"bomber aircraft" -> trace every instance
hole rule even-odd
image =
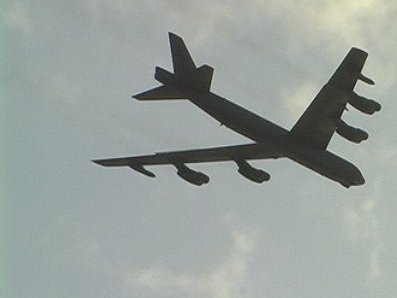
[[[213,68],[207,65],[196,67],[188,51],[182,38],[173,33],[169,34],[174,74],[157,66],[153,77],[163,85],[133,96],[137,100],[144,101],[178,99],[187,99],[224,125],[251,140],[251,143],[201,149],[157,153],[150,155],[93,160],[97,164],[108,167],[127,166],[149,177],[156,177],[145,166],[169,164],[175,166],[180,177],[195,185],[202,185],[209,182],[209,177],[205,174],[191,169],[185,164],[210,162],[231,161],[236,163],[239,173],[251,181],[261,183],[270,179],[269,173],[251,166],[249,160],[265,159],[286,157],[346,187],[363,185],[365,181],[359,169],[351,163],[327,150],[328,145],[335,131],[347,140],[357,143],[367,139],[368,135],[365,131],[348,125],[340,118],[348,103],[363,113],[371,114],[381,109],[381,105],[375,101],[356,94],[353,90],[358,79],[372,86],[375,82],[361,73],[368,53],[353,46],[329,80],[322,88],[291,130],[287,130],[210,91]]]

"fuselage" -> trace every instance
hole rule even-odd
[[[160,67],[156,67],[154,76],[162,85],[131,96],[140,101],[188,99],[223,125],[252,140],[255,143],[178,151],[160,152],[149,155],[93,160],[102,166],[127,166],[149,177],[154,177],[153,173],[145,169],[144,166],[170,164],[175,166],[180,177],[195,185],[207,184],[210,178],[203,173],[191,169],[185,165],[191,163],[233,161],[237,164],[239,173],[253,182],[261,183],[270,179],[270,174],[262,170],[252,167],[246,160],[286,157],[318,173],[347,187],[364,184],[364,179],[359,169],[344,159],[326,150],[334,131],[348,140],[358,143],[368,138],[368,134],[363,130],[351,126],[341,120],[341,116],[348,103],[364,113],[371,114],[381,109],[379,103],[356,94],[353,90],[358,79],[369,84],[375,84],[372,80],[364,76],[361,72],[368,54],[360,49],[352,48],[329,80],[322,88],[291,130],[287,130],[224,98],[210,92],[214,68],[208,65],[196,66],[182,38],[170,32],[169,36],[173,68],[173,73]]]
[[[211,92],[203,93],[199,92],[189,91],[189,100],[198,107],[227,127],[237,132],[258,143],[265,143],[292,160],[328,178],[338,182],[347,187],[354,185],[362,185],[365,181],[359,169],[348,161],[328,151],[319,149],[303,143],[291,135],[289,131],[230,101]]]

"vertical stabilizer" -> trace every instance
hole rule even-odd
[[[204,64],[197,69],[190,55],[182,38],[173,33],[169,32],[169,36],[171,49],[171,53],[173,62],[174,74],[159,67],[156,67],[155,74],[155,79],[162,83],[163,85],[135,95],[132,97],[139,100],[181,99],[188,99],[192,91],[193,92],[206,93],[210,92],[210,88],[213,74],[213,67]]]
[[[190,55],[182,38],[173,33],[169,32],[169,38],[170,42],[171,52],[173,63],[174,73],[177,77],[185,75],[194,71],[196,67]]]

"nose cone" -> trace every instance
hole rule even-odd
[[[351,185],[357,186],[365,184],[365,180],[361,173],[357,173],[352,181],[352,184]]]

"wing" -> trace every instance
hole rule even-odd
[[[322,88],[309,106],[291,130],[291,135],[303,142],[317,148],[325,150],[335,130],[348,101],[351,97],[356,96],[353,90],[358,79],[370,84],[375,84],[372,80],[360,74],[368,54],[360,49],[352,48],[341,63],[328,82]]]
[[[176,165],[180,164],[191,163],[217,162],[224,161],[236,161],[256,159],[275,158],[283,157],[286,156],[271,146],[266,144],[255,144],[249,144],[229,146],[201,149],[169,152],[156,153],[151,155],[132,157],[127,157],[95,160],[92,161],[103,166],[111,167],[128,166],[142,173],[153,177],[153,174],[142,167],[146,165],[153,165],[172,164]]]

